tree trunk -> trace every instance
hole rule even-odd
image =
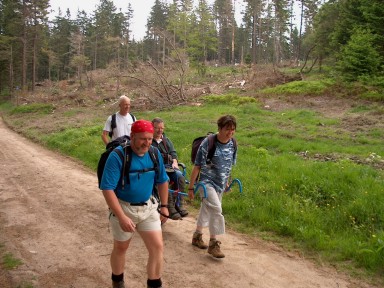
[[[13,47],[11,43],[10,50],[10,56],[9,71],[9,75],[10,79],[9,83],[10,87],[10,93],[11,99],[13,98],[14,86],[14,82],[13,59]]]
[[[32,82],[31,91],[34,91],[36,82],[36,70],[37,50],[36,46],[37,38],[37,31],[35,31],[35,33],[33,41],[33,49],[32,66]]]
[[[301,48],[302,34],[303,19],[304,9],[304,0],[301,0],[301,12],[300,19],[299,36],[298,46],[297,57],[298,61],[300,61]]]
[[[233,66],[235,63],[235,0],[233,2],[232,20],[232,30],[231,53],[231,62]]]
[[[23,46],[22,51],[22,91],[25,92],[27,91],[27,43],[27,33],[26,28],[27,30],[26,24],[27,10],[25,0],[23,0],[23,29],[21,41]]]
[[[257,19],[256,16],[257,12],[255,10],[257,9],[254,9],[253,14],[253,19],[252,36],[252,63],[255,64],[257,63],[257,55],[256,36],[257,30],[256,23]]]

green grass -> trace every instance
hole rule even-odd
[[[261,109],[258,103],[247,98],[241,99],[233,94],[220,96],[207,96],[203,105],[199,107],[185,106],[166,111],[149,111],[136,113],[136,117],[150,120],[157,116],[164,119],[167,136],[173,141],[182,162],[187,164],[189,174],[191,168],[190,157],[191,144],[193,139],[208,132],[217,130],[216,121],[222,114],[232,114],[237,117],[238,125],[236,135],[239,145],[237,165],[233,168],[233,177],[241,179],[243,187],[243,194],[238,193],[238,188],[224,197],[223,208],[228,224],[243,232],[272,239],[288,247],[287,243],[307,253],[315,254],[319,258],[350,269],[364,271],[368,275],[374,275],[383,278],[384,272],[384,171],[372,167],[369,161],[357,165],[355,159],[380,161],[384,156],[383,129],[375,127],[370,130],[351,132],[342,128],[339,120],[322,116],[312,111],[304,110],[289,110],[281,112],[274,112]],[[65,128],[61,131],[41,136],[41,141],[51,148],[80,159],[89,167],[95,170],[100,155],[104,149],[100,136],[105,121],[84,119],[85,125],[79,128]],[[361,106],[354,109],[353,113],[364,113],[372,109],[380,109]]]
[[[4,274],[4,270],[2,272],[1,269],[6,270],[11,270],[16,269],[21,265],[23,264],[22,260],[19,259],[15,257],[12,253],[8,252],[5,251],[5,245],[2,243],[0,243],[0,253],[2,260],[0,266],[0,271]],[[13,283],[13,284],[18,285],[13,287],[22,288],[32,288],[34,287],[30,280],[26,281],[23,280],[19,281],[18,279],[19,284]]]
[[[9,270],[14,269],[23,264],[22,261],[16,258],[10,253],[6,253],[2,258],[3,258],[2,265],[5,269]]]
[[[299,81],[295,81],[291,82],[271,88],[267,88],[260,91],[264,94],[282,95],[299,95],[305,93],[305,94],[318,95],[324,94],[329,87],[333,84],[333,81],[327,79],[323,80]]]
[[[29,113],[30,114],[34,113],[40,115],[49,114],[53,112],[55,110],[54,109],[53,105],[49,104],[45,104],[35,103],[34,104],[17,106],[13,110],[12,108],[11,114]]]

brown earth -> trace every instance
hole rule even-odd
[[[73,160],[40,147],[10,130],[0,121],[0,144],[2,148],[0,155],[1,174],[0,183],[0,254],[10,253],[24,263],[13,270],[0,269],[0,287],[37,287],[41,288],[62,287],[80,288],[110,287],[110,274],[109,257],[111,250],[112,239],[108,230],[107,209],[103,196],[97,188],[97,179],[94,173]],[[168,221],[163,228],[165,246],[164,287],[256,287],[261,288],[310,287],[379,287],[350,277],[324,264],[315,263],[298,254],[287,252],[273,244],[230,231],[221,238],[223,251],[227,256],[221,260],[212,259],[206,252],[193,247],[190,242],[194,227],[194,217],[190,216],[181,221]],[[145,287],[147,254],[140,236],[136,236],[133,240],[127,256],[125,273],[128,287]]]

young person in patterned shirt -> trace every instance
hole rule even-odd
[[[189,198],[194,199],[194,186],[197,180],[205,185],[207,197],[202,199],[199,215],[197,221],[196,230],[193,235],[192,241],[192,245],[196,246],[201,249],[208,249],[208,253],[217,258],[224,258],[225,256],[220,249],[221,242],[215,238],[217,235],[221,235],[225,233],[225,221],[222,212],[222,197],[224,192],[230,183],[228,183],[232,167],[236,162],[237,153],[236,144],[232,139],[236,129],[236,120],[234,116],[230,115],[226,115],[219,118],[217,122],[218,128],[218,132],[216,135],[216,149],[210,163],[207,163],[208,149],[208,137],[203,140],[198,150],[193,168],[191,174],[188,192]],[[208,227],[210,235],[209,245],[205,244],[202,238],[203,232],[203,227]],[[203,196],[202,187],[199,187],[199,195]]]

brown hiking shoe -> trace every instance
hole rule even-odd
[[[212,255],[213,257],[218,258],[223,258],[226,256],[221,252],[220,247],[221,242],[217,240],[210,240],[208,249],[208,253]]]
[[[202,238],[202,234],[198,233],[194,233],[192,240],[192,245],[193,245],[201,249],[207,249],[208,247],[209,246],[205,244]]]

